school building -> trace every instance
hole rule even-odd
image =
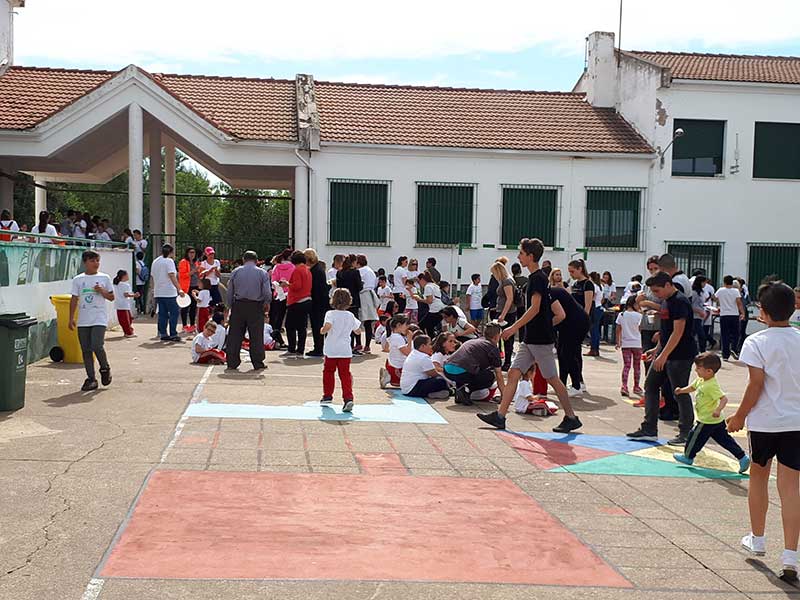
[[[148,73],[134,64],[116,72],[14,66],[12,8],[24,5],[23,0],[0,1],[0,173],[29,172],[39,182],[102,182],[129,170],[129,226],[156,232],[175,232],[174,159],[176,147],[235,187],[290,190],[292,199],[291,239],[296,247],[314,246],[326,260],[336,252],[364,252],[373,266],[394,267],[397,256],[436,257],[444,278],[465,282],[472,271],[486,273],[493,259],[503,253],[513,260],[519,237],[541,237],[555,266],[587,252],[590,270],[610,270],[620,282],[643,270],[646,255],[672,251],[686,270],[702,266],[717,283],[725,273],[742,275],[751,282],[773,273],[796,285],[800,261],[797,227],[800,205],[800,58],[618,51],[611,33],[595,32],[586,39],[586,69],[571,92],[546,92],[321,82],[306,73],[289,80]],[[143,157],[159,163],[165,148],[165,182],[155,168],[149,185],[150,223],[143,223]],[[12,181],[0,175],[0,205],[13,209]],[[44,192],[37,191],[37,206],[44,206]]]

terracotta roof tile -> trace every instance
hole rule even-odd
[[[585,101],[583,94],[572,93],[442,88],[316,82],[316,93],[321,125],[321,141],[328,142],[546,151],[637,153],[653,151],[629,124],[611,109],[596,109]]]
[[[730,81],[788,84],[800,84],[800,57],[690,53],[634,51],[628,53],[669,68],[672,72],[673,78],[680,79]]]

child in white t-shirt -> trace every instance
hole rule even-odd
[[[127,271],[123,270],[119,270],[113,281],[115,300],[115,306],[118,321],[123,330],[125,337],[135,337],[134,330],[132,326],[133,317],[131,309],[131,300],[139,297],[139,293],[132,292]]]
[[[217,326],[213,339],[214,347],[220,350],[224,350],[227,337],[227,328],[225,322],[225,318],[224,311],[216,311],[212,315],[212,319]],[[219,309],[223,305],[218,305],[214,308]]]
[[[394,299],[394,295],[392,289],[388,284],[387,278],[384,274],[378,277],[378,287],[376,291],[379,301],[378,314],[379,316],[385,313],[387,309],[388,303]]]
[[[406,304],[405,314],[408,315],[410,323],[418,323],[418,302],[415,297],[419,293],[419,289],[415,281],[408,281],[405,288]]]
[[[479,327],[484,315],[484,311],[482,305],[482,298],[483,294],[482,290],[480,274],[475,274],[471,275],[472,284],[468,286],[466,293],[467,306],[470,316],[470,320],[475,327]]]
[[[323,348],[324,359],[323,376],[323,396],[320,402],[327,404],[332,402],[335,385],[335,374],[338,370],[343,396],[343,412],[352,412],[354,404],[352,377],[350,370],[350,364],[352,359],[351,334],[361,335],[361,323],[349,309],[352,303],[352,296],[347,288],[338,288],[334,291],[331,301],[332,310],[327,311],[324,318],[324,324],[320,331],[325,337]]]
[[[758,294],[761,321],[768,327],[751,335],[743,343],[740,360],[748,366],[749,380],[739,407],[735,414],[727,420],[727,431],[736,432],[747,426],[751,453],[750,478],[748,490],[751,530],[742,540],[742,545],[755,555],[764,555],[766,549],[765,524],[769,504],[768,491],[773,458],[777,459],[777,488],[780,494],[785,535],[781,579],[796,583],[798,563],[797,556],[798,537],[797,516],[800,512],[800,494],[798,490],[800,479],[800,371],[797,367],[800,354],[800,332],[790,326],[789,321],[794,309],[794,293],[790,287],[780,281],[761,285]]]
[[[226,356],[224,352],[215,347],[215,342],[214,338],[217,328],[217,324],[213,321],[208,321],[201,332],[192,340],[191,350],[192,362],[200,364],[213,364],[217,365],[226,363]]]
[[[535,375],[536,365],[523,373],[522,378],[519,382],[514,397],[513,404],[515,412],[521,414],[528,414],[532,405],[536,403],[538,399],[534,394],[531,379]]]
[[[642,345],[640,328],[642,316],[638,309],[636,296],[631,294],[626,301],[624,310],[618,316],[616,322],[616,348],[622,352],[623,363],[621,395],[629,398],[628,381],[629,373],[632,365],[634,376],[633,394],[641,397],[644,393],[640,386],[640,381],[642,354]]]
[[[454,334],[448,332],[444,332],[439,334],[433,342],[431,359],[437,372],[444,376],[444,365],[446,357],[456,351],[460,345]]]
[[[448,381],[439,375],[431,359],[432,350],[431,339],[427,335],[421,334],[415,337],[413,341],[413,349],[405,360],[401,376],[400,387],[403,394],[412,397],[439,399],[448,398],[450,394]]]
[[[380,369],[379,380],[380,386],[383,390],[390,385],[399,387],[403,367],[406,357],[410,354],[412,347],[412,334],[409,330],[409,317],[404,314],[397,314],[389,322],[389,329],[391,333],[388,338],[389,354],[384,367]]]
[[[264,323],[263,334],[264,348],[267,352],[275,349],[276,343],[272,336],[273,330],[272,326],[269,323],[269,317],[267,316]],[[246,329],[241,349],[246,350],[250,349],[249,333]]]
[[[387,325],[390,317],[386,313],[379,316],[378,325],[376,329],[374,338],[376,343],[380,346],[383,352],[388,352]]]
[[[88,391],[96,390],[99,386],[95,376],[94,358],[97,357],[100,367],[101,381],[104,386],[109,386],[112,380],[110,367],[104,347],[104,340],[108,319],[105,301],[115,301],[112,279],[108,275],[99,271],[100,255],[91,249],[82,253],[84,273],[74,276],[72,284],[68,329],[73,330],[77,327],[80,344],[87,376],[81,390]],[[76,322],[76,308],[78,312]]]
[[[192,291],[198,310],[197,321],[197,326],[199,331],[203,330],[205,323],[210,319],[210,305],[212,300],[211,291],[211,283],[209,279],[201,279],[201,289]]]

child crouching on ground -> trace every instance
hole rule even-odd
[[[752,460],[748,493],[751,532],[742,539],[742,545],[749,551],[757,555],[765,555],[765,523],[769,504],[768,487],[773,458],[777,458],[777,487],[780,498],[784,532],[781,579],[793,583],[797,581],[797,550],[800,527],[800,388],[800,375],[797,367],[800,354],[800,332],[788,324],[793,311],[794,295],[789,285],[779,282],[761,285],[758,291],[760,318],[768,327],[751,335],[744,341],[739,360],[748,365],[749,379],[741,404],[735,414],[727,420],[727,431],[736,432],[747,426]]]
[[[380,386],[383,390],[390,385],[399,386],[404,363],[412,348],[413,332],[409,330],[409,317],[404,314],[396,314],[389,322],[389,329],[391,333],[388,338],[389,354],[384,367],[380,368],[379,381]]]
[[[200,364],[225,364],[226,360],[225,352],[215,347],[214,335],[217,329],[217,324],[213,321],[208,321],[205,325],[201,333],[196,336],[192,342],[191,350],[192,362]]]
[[[434,399],[446,399],[450,396],[449,383],[439,375],[433,364],[431,357],[433,350],[430,337],[420,333],[413,340],[413,349],[406,359],[402,371],[400,385],[402,393],[408,396],[423,398],[428,397]]]
[[[352,334],[361,335],[361,322],[348,310],[352,303],[352,296],[346,288],[336,288],[333,293],[331,300],[332,309],[326,312],[323,326],[320,330],[321,334],[326,336],[323,347],[324,360],[323,375],[323,396],[320,402],[327,404],[332,402],[335,385],[335,372],[338,371],[343,397],[343,412],[352,412],[354,404],[352,381],[352,376],[350,372],[350,364],[353,355],[350,340]]]
[[[697,356],[694,361],[697,378],[688,387],[676,388],[676,394],[696,393],[695,404],[696,425],[690,433],[683,454],[676,454],[672,457],[681,464],[692,465],[695,457],[710,438],[714,439],[718,444],[730,452],[739,462],[739,473],[744,473],[750,465],[750,459],[728,432],[721,414],[728,400],[718,383],[715,376],[721,367],[721,358],[715,353],[706,352]]]

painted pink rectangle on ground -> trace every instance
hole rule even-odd
[[[355,458],[359,463],[363,472],[368,475],[407,475],[408,471],[401,461],[398,454],[390,453],[356,453]]]
[[[235,472],[159,471],[153,474],[124,532],[102,570],[100,577],[163,578],[436,581],[631,587],[630,583],[589,549],[511,481],[429,477]],[[533,552],[534,563],[524,558]]]
[[[548,470],[567,465],[571,465],[612,455],[613,453],[597,449],[536,438],[517,435],[503,432],[497,434],[517,451],[526,461],[543,470]]]

